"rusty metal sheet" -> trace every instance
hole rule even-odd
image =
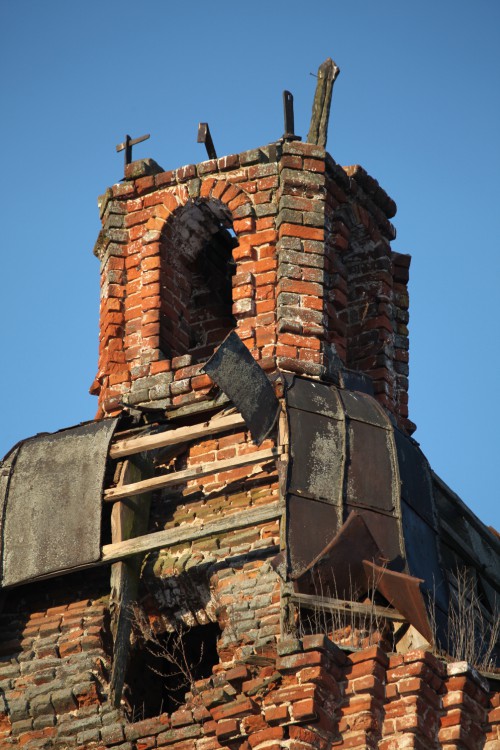
[[[448,587],[443,572],[438,549],[438,537],[432,526],[428,523],[407,503],[403,500],[402,507],[402,520],[408,571],[411,575],[423,579],[423,589],[429,592],[430,596],[434,597],[441,608],[446,612],[448,605]]]
[[[228,396],[244,418],[254,441],[258,446],[270,434],[276,422],[280,406],[271,384],[265,373],[252,356],[237,334],[233,331],[228,335],[208,362],[204,365],[203,370],[221,389]]]
[[[388,418],[373,397],[361,392],[339,389],[338,392],[342,401],[346,414],[350,419],[374,425],[387,430],[392,430],[392,426]]]
[[[427,613],[423,596],[420,590],[421,579],[402,573],[389,570],[364,559],[363,564],[367,578],[373,587],[383,595],[391,606],[395,607],[424,637],[432,645],[434,637]]]
[[[340,509],[328,504],[291,494],[287,498],[288,523],[287,538],[289,554],[290,574],[294,578],[300,576],[333,538],[341,524]]]
[[[287,385],[286,394],[286,398],[288,406],[315,414],[319,414],[339,420],[344,420],[343,408],[336,387],[303,378],[287,375],[285,375],[285,381]]]
[[[297,581],[296,588],[300,593],[319,594],[336,598],[355,600],[365,594],[368,590],[366,577],[362,561],[366,559],[381,563],[382,559],[381,552],[360,513],[352,512],[337,533],[325,547],[310,563]]]
[[[344,510],[345,518],[354,510],[361,515],[381,552],[383,559],[387,561],[388,568],[399,571],[403,571],[405,567],[405,560],[400,538],[400,527],[399,520],[391,515],[367,509],[362,509],[357,506],[347,504]]]
[[[320,414],[315,414],[297,409],[290,408],[289,413],[291,466],[289,484],[290,492],[341,506],[342,500],[345,455],[345,438],[344,423]]]
[[[102,490],[109,445],[118,420],[108,419],[82,425],[56,433],[37,436],[22,443],[10,474],[4,511],[2,542],[2,587],[11,586],[44,576],[73,569],[99,559],[101,554],[101,538]]]
[[[369,424],[356,421],[350,421],[348,427],[348,450],[349,460],[346,467],[347,502],[352,503],[358,503],[386,511],[392,511],[395,505],[394,491],[397,480],[394,469],[392,451],[392,433]]]
[[[398,464],[401,483],[401,496],[415,511],[423,517],[432,528],[437,529],[437,525],[430,469],[429,465],[425,457],[414,441],[402,434],[399,430],[395,428],[394,433],[398,459]]]

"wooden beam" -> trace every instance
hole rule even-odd
[[[128,661],[131,626],[131,605],[137,598],[141,566],[141,556],[137,555],[126,560],[115,562],[111,568],[111,590],[110,597],[111,631],[113,639],[113,658],[110,685],[111,701],[117,708],[120,704]],[[111,514],[111,528],[113,543],[118,544],[136,536],[146,534],[148,526],[150,497],[131,497],[125,502],[114,503]],[[128,460],[124,464],[119,483],[134,482],[141,477],[141,469]]]
[[[289,597],[293,603],[301,607],[309,609],[334,610],[379,618],[382,618],[399,622],[406,622],[406,618],[393,608],[387,607],[382,607],[375,605],[336,599],[324,596],[295,593]]]
[[[202,424],[178,428],[167,431],[115,441],[111,446],[109,454],[112,459],[128,456],[138,453],[189,441],[246,425],[244,419],[238,412],[224,417],[216,418]]]
[[[332,92],[334,83],[340,71],[336,64],[329,57],[327,60],[321,64],[318,70],[317,83],[313,105],[312,114],[307,142],[326,147]]]
[[[262,463],[276,458],[280,455],[279,450],[272,448],[247,454],[229,459],[198,465],[185,470],[162,475],[145,480],[105,490],[104,495],[104,501],[112,502],[131,495],[136,495],[163,488],[179,485],[190,480],[203,477],[246,465]]]
[[[103,546],[101,564],[111,563],[126,559],[131,556],[156,550],[186,541],[192,541],[216,535],[221,533],[255,525],[280,518],[283,510],[277,502],[272,504],[226,516],[220,520],[208,523],[204,525],[195,524],[183,526],[152,533],[124,541]]]

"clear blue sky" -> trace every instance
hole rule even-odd
[[[136,158],[153,157],[166,169],[204,160],[204,148],[196,142],[197,122],[208,120],[219,155],[238,152],[276,140],[283,132],[281,93],[286,88],[294,92],[296,132],[306,137],[315,82],[310,75],[328,55],[340,66],[331,113],[328,150],[340,164],[360,163],[398,203],[396,251],[412,254],[410,343],[410,416],[419,425],[416,434],[434,470],[488,523],[500,527],[498,478],[500,263],[499,258],[500,4],[494,0],[422,0],[416,3],[393,0],[318,0],[314,3],[282,2],[173,2],[5,0],[0,4],[1,160],[3,177],[0,184],[2,278],[0,344],[1,456],[18,440],[43,430],[54,430],[94,417],[97,401],[87,393],[96,371],[99,267],[91,252],[99,230],[96,196],[122,177],[122,157],[114,149],[127,132],[135,136],[151,132],[151,140],[135,149]]]

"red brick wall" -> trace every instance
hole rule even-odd
[[[100,200],[103,228],[95,250],[101,261],[101,312],[99,370],[91,390],[99,396],[99,416],[115,413],[123,402],[169,406],[205,398],[211,382],[199,373],[200,367],[233,326],[264,369],[293,371],[323,378],[334,377],[339,364],[366,373],[372,378],[377,399],[396,416],[404,430],[414,429],[408,418],[408,304],[406,287],[410,257],[391,253],[390,242],[396,234],[388,218],[395,213],[395,204],[360,167],[342,169],[318,146],[293,141],[166,172],[137,177],[114,186]],[[228,270],[208,271],[205,258],[216,257],[217,236],[227,238],[221,258],[232,250],[233,263]],[[234,242],[227,230],[234,230]]]
[[[17,633],[16,643],[3,643],[0,667],[0,747],[100,749],[141,750],[168,748],[175,750],[261,749],[327,750],[334,748],[397,750],[401,748],[461,750],[496,749],[500,740],[499,693],[488,693],[487,683],[465,664],[445,664],[423,650],[389,657],[376,646],[348,655],[321,635],[281,641],[276,650],[267,652],[267,665],[250,660],[215,670],[213,676],[195,683],[184,704],[172,713],[132,722],[107,703],[107,674],[109,659],[103,644],[105,633],[103,601],[90,598],[36,610],[17,600],[7,615]]]

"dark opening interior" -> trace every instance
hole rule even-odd
[[[231,229],[231,222],[221,206],[201,202],[190,204],[181,210],[165,228],[162,242],[160,346],[164,355],[169,358],[191,353],[194,363],[206,360],[235,325],[235,320],[232,314],[232,280],[235,270],[232,252],[238,243]]]
[[[152,639],[138,641],[132,650],[127,675],[124,696],[128,704],[131,721],[137,721],[177,710],[185,701],[185,694],[193,690],[193,682],[211,676],[213,668],[218,662],[217,642],[221,632],[217,622],[157,635]]]

